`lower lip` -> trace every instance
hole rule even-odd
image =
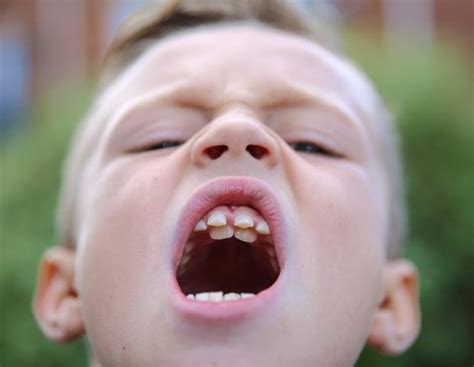
[[[279,276],[273,285],[252,297],[234,301],[211,302],[207,301],[197,301],[188,299],[182,292],[174,274],[170,277],[171,299],[172,306],[180,317],[187,321],[218,322],[240,322],[257,315],[263,312],[267,312],[275,301],[280,291],[283,280],[281,272]]]

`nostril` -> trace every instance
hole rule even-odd
[[[269,152],[266,148],[259,145],[248,145],[246,148],[246,149],[254,158],[259,159],[260,159],[269,154]]]
[[[228,151],[228,147],[224,145],[217,145],[208,148],[204,150],[204,153],[209,156],[212,160],[218,159],[227,149]]]

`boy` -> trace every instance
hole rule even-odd
[[[60,343],[86,334],[91,348],[91,366],[351,366],[366,343],[390,354],[402,353],[415,340],[419,329],[416,270],[410,262],[397,258],[403,237],[403,193],[395,137],[389,119],[369,82],[355,67],[320,44],[309,22],[288,2],[256,1],[172,1],[132,18],[119,35],[106,61],[102,90],[85,123],[79,128],[68,163],[59,210],[59,246],[48,250],[42,262],[33,311],[45,336]]]

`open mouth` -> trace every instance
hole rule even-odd
[[[179,314],[187,319],[220,321],[249,316],[260,310],[266,310],[277,299],[285,283],[287,248],[287,228],[285,218],[275,194],[263,181],[250,177],[227,177],[213,179],[199,187],[193,194],[178,219],[179,223],[174,241],[175,246],[172,252],[172,274],[171,279],[172,303]]]
[[[272,286],[278,278],[280,269],[269,224],[258,210],[249,206],[229,205],[219,205],[203,215],[196,223],[193,230],[186,243],[176,273],[176,278],[180,288],[189,300],[218,302],[235,301],[252,297]]]

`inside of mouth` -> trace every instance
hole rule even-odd
[[[274,247],[270,238],[259,238],[253,243],[244,242],[234,237],[221,240],[213,240],[204,233],[194,233],[188,240],[176,274],[178,284],[185,295],[220,291],[224,293],[245,293],[256,294],[270,287],[277,279],[280,271],[276,256]]]

